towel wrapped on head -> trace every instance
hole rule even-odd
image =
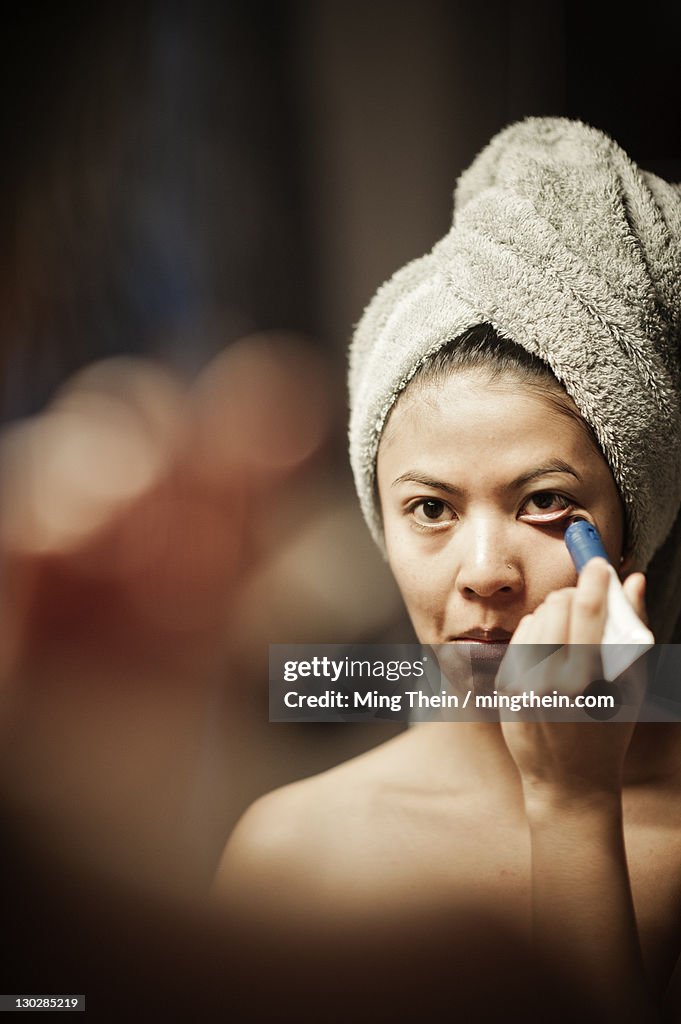
[[[429,356],[473,326],[484,322],[548,364],[592,429],[609,464],[624,503],[629,541],[637,568],[648,569],[651,621],[659,642],[672,642],[681,610],[681,267],[681,188],[640,169],[608,135],[581,122],[560,118],[529,118],[506,128],[493,138],[456,183],[452,229],[430,252],[401,269],[375,293],[356,330],[350,352],[350,457],[362,509],[375,540],[383,547],[382,528],[375,490],[376,457],[382,430],[398,395]]]

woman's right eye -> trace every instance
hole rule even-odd
[[[423,499],[411,506],[409,510],[418,525],[429,526],[435,526],[450,521],[456,517],[451,508],[443,501],[435,498]]]

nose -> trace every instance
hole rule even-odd
[[[481,518],[468,525],[468,529],[460,531],[457,539],[460,543],[456,579],[457,590],[466,597],[490,598],[496,595],[517,595],[523,587],[522,570],[518,556],[507,539],[502,527],[491,518]]]

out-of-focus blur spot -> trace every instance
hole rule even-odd
[[[277,332],[263,332],[243,338],[212,361],[196,383],[194,394],[198,441],[196,471],[210,480],[222,480],[230,471],[264,474],[292,470],[320,448],[328,436],[334,411],[328,368],[318,349],[308,340],[293,334]]]
[[[376,639],[399,615],[396,589],[360,518],[348,470],[339,473],[334,444],[345,432],[342,386],[333,387],[330,365],[310,341],[295,335],[272,332],[245,337],[210,362],[192,382],[144,359],[106,360],[86,368],[61,387],[43,413],[8,427],[0,437],[0,539],[3,571],[0,580],[0,675],[2,681],[0,771],[2,796],[53,846],[114,874],[160,888],[174,897],[206,892],[226,837],[243,808],[267,789],[326,767],[379,741],[382,731],[347,731],[325,741],[317,730],[272,728],[267,721],[267,644],[281,641],[338,642]]]
[[[0,509],[0,542],[14,552],[41,554],[65,552],[81,546],[125,507],[151,489],[166,471],[173,454],[169,441],[179,416],[179,395],[171,393],[168,375],[139,360],[111,361],[94,366],[74,379],[55,399],[45,413],[7,428],[0,442],[0,486],[3,499]]]
[[[221,510],[216,503],[196,497],[179,495],[159,499],[138,513],[134,530],[121,531],[115,571],[123,581],[131,606],[150,622],[167,630],[192,631],[213,624],[217,613],[221,618],[220,599],[228,588],[232,572],[236,571],[242,537],[227,508]]]
[[[400,599],[393,580],[386,565],[379,562],[369,534],[356,509],[356,498],[350,488],[328,487],[317,494],[315,506],[303,504],[297,529],[289,539],[276,547],[265,561],[255,569],[241,591],[239,605],[234,614],[236,654],[243,669],[254,651],[271,642],[304,643],[314,637],[318,643],[361,642],[381,634],[399,613]]]
[[[15,428],[4,444],[2,489],[6,497],[1,518],[4,541],[18,551],[41,553],[64,552],[81,544],[127,503],[138,497],[155,482],[163,466],[163,453],[153,439],[143,433],[126,410],[104,401],[91,416],[83,410],[55,410],[36,420]]]
[[[60,387],[51,404],[58,408],[83,408],[89,411],[107,399],[123,403],[128,410],[135,413],[151,435],[161,443],[180,442],[183,425],[183,410],[188,384],[162,364],[138,357],[118,356],[90,364],[75,374]]]

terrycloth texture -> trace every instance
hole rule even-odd
[[[375,462],[380,435],[391,407],[424,359],[469,328],[484,322],[547,362],[594,430],[622,495],[637,566],[645,568],[670,534],[681,506],[681,188],[640,169],[610,137],[588,125],[561,118],[530,118],[510,126],[495,136],[456,183],[452,229],[428,254],[406,265],[379,289],[366,310],[354,336],[350,354],[350,456],[361,505],[374,538],[383,547],[380,517],[374,495]],[[658,642],[669,641],[681,606],[681,520],[663,553],[649,569],[660,608],[653,614]]]

